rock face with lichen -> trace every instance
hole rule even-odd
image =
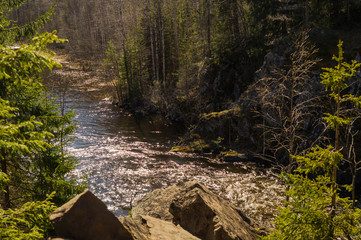
[[[203,185],[195,181],[191,181],[180,185],[176,185],[163,189],[156,190],[137,201],[132,211],[132,215],[117,219],[112,213],[107,210],[105,205],[89,191],[82,193],[52,213],[50,219],[59,237],[76,240],[88,239],[119,240],[135,239],[140,240],[146,240],[150,239],[157,240],[163,239],[172,240],[195,240],[199,239],[212,240],[253,240],[257,239],[256,233],[252,226],[251,221],[243,215],[241,211],[228,202],[213,193]]]

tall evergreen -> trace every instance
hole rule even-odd
[[[45,95],[46,91],[42,84],[41,73],[62,65],[53,59],[54,52],[48,50],[47,46],[52,43],[64,43],[65,41],[56,37],[56,32],[39,34],[34,37],[26,43],[18,47],[12,46],[15,41],[29,39],[41,27],[48,21],[53,10],[51,9],[37,19],[25,25],[19,26],[7,18],[9,12],[21,6],[26,1],[1,1],[0,6],[1,11],[0,20],[2,29],[1,34],[0,57],[0,97],[4,110],[9,112],[1,117],[1,128],[3,132],[0,137],[1,143],[0,150],[1,171],[11,180],[5,186],[2,204],[3,208],[10,208],[31,200],[43,200],[54,191],[53,201],[59,204],[64,202],[83,189],[83,186],[76,185],[75,180],[66,178],[66,174],[70,172],[75,166],[75,160],[68,156],[63,149],[67,136],[74,128],[71,118],[72,113],[61,115],[54,102]]]

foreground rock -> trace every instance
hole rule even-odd
[[[167,221],[171,221],[179,225],[186,230],[196,236],[202,239],[213,240],[250,240],[257,239],[255,232],[250,225],[250,220],[245,217],[238,209],[228,202],[216,195],[201,184],[195,181],[191,181],[184,184],[172,186],[166,189],[154,191],[138,201],[135,205],[132,211],[134,218],[140,217],[146,215],[152,216]]]
[[[190,233],[184,230],[182,227],[174,225],[173,223],[169,222],[163,220],[148,216],[139,216],[136,218],[129,217],[120,218],[120,220],[134,235],[134,239],[139,240],[150,240],[148,239],[155,240],[201,240]]]
[[[117,239],[128,240],[134,239],[129,232],[109,210],[108,212],[106,205],[89,191],[85,191],[56,210],[50,215],[50,220],[59,236],[63,238],[67,238],[77,240],[113,240]]]
[[[236,208],[225,200],[219,197],[213,193],[204,186],[195,181],[179,185],[172,186],[166,189],[157,190],[138,200],[135,206],[132,210],[132,215],[118,219],[113,214],[107,210],[106,206],[95,196],[91,192],[87,191],[79,195],[52,213],[50,219],[60,239],[85,240],[126,240],[130,239],[143,240],[198,240],[202,239],[207,240],[253,240],[257,239],[256,235],[253,229],[250,225],[250,221]]]

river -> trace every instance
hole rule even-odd
[[[73,109],[76,115],[74,119],[78,127],[73,135],[74,141],[67,148],[70,154],[79,159],[77,167],[71,174],[78,177],[85,175],[88,181],[89,189],[107,205],[109,209],[119,216],[127,215],[131,205],[136,200],[152,190],[195,179],[204,184],[213,191],[221,195],[239,207],[249,216],[265,226],[269,225],[276,211],[276,207],[282,201],[283,189],[277,178],[268,171],[250,163],[227,164],[218,162],[210,156],[193,154],[176,153],[168,152],[185,130],[179,126],[166,124],[160,117],[146,118],[138,118],[123,112],[117,107],[112,105],[109,98],[100,97],[93,94],[97,89],[83,89],[75,84],[64,91],[61,87],[52,85],[51,92],[56,96],[65,91],[65,112]],[[83,78],[84,82],[89,81],[89,75],[74,71],[65,77],[73,81],[74,75],[79,79]],[[64,76],[64,71],[56,73]],[[54,79],[54,74],[49,77]]]

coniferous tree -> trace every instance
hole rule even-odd
[[[9,186],[12,182],[13,176],[9,177],[14,172],[7,172],[8,164],[18,164],[13,161],[8,162],[14,154],[21,155],[19,154],[27,155],[34,151],[38,151],[40,149],[44,150],[48,145],[43,139],[46,137],[51,137],[50,133],[42,131],[41,133],[35,129],[43,124],[32,118],[27,121],[12,121],[16,117],[14,113],[17,109],[9,106],[9,102],[0,98],[0,160],[1,164],[0,181],[0,193],[4,192],[5,205],[0,206],[0,238],[5,240],[16,239],[44,239],[47,231],[51,228],[48,216],[57,207],[49,200],[55,195],[48,196],[46,200],[42,201],[28,202],[16,209],[8,209],[10,201]]]
[[[11,109],[12,119],[1,118],[4,124],[20,124],[15,135],[10,138],[4,134],[4,141],[10,140],[16,143],[25,144],[25,147],[14,149],[12,145],[4,144],[1,151],[1,160],[2,172],[8,175],[10,182],[5,188],[3,207],[8,208],[35,199],[45,199],[47,195],[55,191],[57,192],[53,200],[59,203],[63,203],[84,187],[76,185],[74,180],[67,180],[65,175],[73,169],[75,161],[70,158],[62,151],[62,141],[74,128],[71,122],[71,113],[61,116],[53,103],[49,102],[48,97],[44,95],[45,90],[41,82],[40,73],[61,65],[51,58],[55,54],[46,48],[50,43],[64,43],[65,40],[58,39],[56,32],[39,34],[26,44],[16,47],[5,47],[4,44],[9,45],[15,40],[25,37],[29,37],[40,27],[44,25],[52,10],[25,26],[17,26],[7,18],[7,14],[0,16],[0,20],[5,28],[2,32],[4,39],[0,48],[1,59],[0,64],[0,97]],[[12,1],[8,2],[1,2],[0,6],[4,14],[20,6],[26,1]]]

